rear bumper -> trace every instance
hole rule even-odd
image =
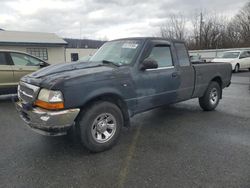
[[[59,136],[67,134],[67,130],[71,128],[74,124],[75,123],[75,119],[79,113],[80,109],[76,108],[77,109],[71,109],[59,111],[51,111],[43,109],[37,107],[26,110],[21,102],[16,102],[16,108],[18,111],[20,116],[31,129],[40,134],[48,136]]]

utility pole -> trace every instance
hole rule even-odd
[[[199,39],[199,44],[201,50],[202,47],[202,35],[203,21],[203,14],[201,10],[200,17],[200,31],[199,36],[200,34]]]

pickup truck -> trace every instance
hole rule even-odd
[[[23,77],[20,81],[18,88],[18,94],[19,100],[16,105],[21,117],[31,129],[44,135],[57,136],[67,134],[73,128],[79,135],[84,146],[93,152],[99,152],[110,148],[118,141],[122,126],[130,126],[130,118],[136,114],[158,107],[187,100],[194,98],[199,98],[199,103],[202,109],[206,111],[214,110],[222,97],[222,89],[229,86],[231,81],[231,65],[227,63],[191,64],[189,58],[184,42],[175,40],[169,40],[161,38],[128,38],[110,41],[106,43],[85,63],[78,62],[65,64],[53,65],[42,69],[29,75]]]

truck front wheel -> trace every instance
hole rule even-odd
[[[212,81],[209,85],[204,95],[202,95],[204,96],[199,98],[199,103],[202,109],[206,111],[210,111],[214,110],[217,106],[221,97],[221,89],[220,85],[216,82]]]
[[[91,105],[88,109],[84,110],[80,113],[80,117],[78,118],[77,125],[80,129],[80,135],[83,145],[88,149],[93,152],[100,152],[109,149],[114,145],[115,145],[118,140],[123,124],[123,116],[121,111],[118,106],[110,102],[103,101],[99,101]]]

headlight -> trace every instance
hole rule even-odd
[[[41,89],[38,96],[38,100],[36,100],[35,105],[40,107],[43,108],[53,110],[63,109],[64,107],[64,103],[63,96],[61,91],[56,91],[45,89]]]
[[[39,91],[38,100],[39,100],[52,103],[59,102],[63,102],[63,96],[61,92],[59,91],[54,91],[46,89],[41,89],[40,93]]]

